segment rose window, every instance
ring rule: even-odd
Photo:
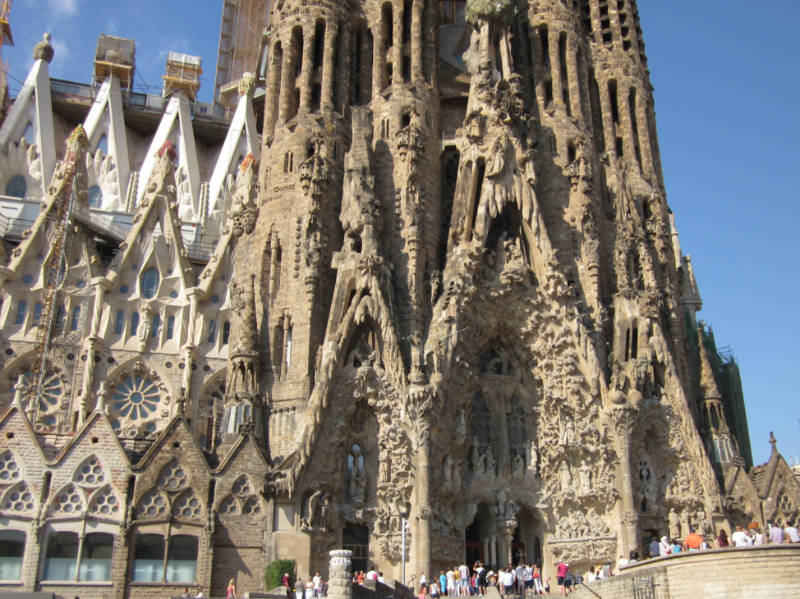
[[[120,513],[120,501],[110,487],[105,487],[97,492],[93,498],[89,511],[92,515],[99,516],[108,516]]]
[[[86,486],[99,486],[105,482],[105,474],[102,465],[96,457],[92,456],[82,464],[76,472],[73,478],[74,482]]]
[[[177,518],[196,520],[200,519],[202,515],[202,506],[199,500],[193,492],[187,491],[176,499],[173,505],[172,514]]]
[[[256,497],[250,497],[244,504],[242,509],[242,513],[246,515],[259,515],[262,513],[261,504]]]
[[[34,504],[33,496],[28,486],[24,483],[10,489],[3,499],[1,510],[5,511],[18,512],[33,512]]]
[[[159,387],[152,379],[140,376],[127,376],[115,388],[111,400],[111,405],[114,412],[118,417],[133,420],[144,420],[154,415],[161,402],[161,393]]]
[[[71,514],[78,514],[82,511],[83,503],[80,493],[74,485],[69,485],[60,492],[56,497],[53,503],[53,512],[66,515]]]
[[[53,414],[58,411],[60,404],[65,396],[65,392],[63,383],[60,377],[55,373],[46,373],[43,379],[39,393],[39,408],[40,416],[44,416],[44,425],[50,427],[55,426],[56,420]],[[32,373],[29,371],[22,374],[22,387],[21,391],[22,397],[27,397],[32,387],[35,383],[32,378]]]
[[[166,497],[161,493],[154,489],[144,495],[139,502],[136,512],[137,519],[148,518],[166,518],[168,510],[168,503]]]
[[[163,468],[158,479],[158,486],[169,491],[175,491],[188,486],[188,478],[182,466],[176,461],[172,461]]]
[[[235,515],[239,513],[239,508],[237,500],[231,496],[227,496],[221,503],[218,509],[218,513],[226,515]]]
[[[4,451],[0,456],[0,484],[7,483],[19,480],[21,476],[20,468],[10,451]]]

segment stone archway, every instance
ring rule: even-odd
[[[465,530],[465,553],[468,565],[473,566],[476,561],[481,561],[490,569],[495,569],[498,562],[498,534],[496,518],[491,507],[484,503],[479,503],[473,521]]]
[[[514,535],[516,547],[512,546],[514,551],[513,555],[515,563],[523,562],[528,564],[533,563],[543,566],[543,554],[544,536],[547,529],[545,524],[541,518],[537,516],[535,512],[526,507],[522,507],[517,515],[518,521],[518,526]]]

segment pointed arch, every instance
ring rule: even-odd
[[[175,498],[172,504],[171,512],[173,517],[180,519],[194,521],[203,521],[204,507],[201,501],[192,489],[187,489]]]
[[[89,487],[91,488],[98,487],[106,483],[108,479],[102,463],[96,455],[91,455],[85,459],[75,470],[72,480],[82,487]]]
[[[167,495],[157,488],[152,488],[143,494],[136,504],[135,515],[136,520],[161,520],[166,519],[169,513],[169,501]]]
[[[177,459],[172,459],[160,470],[157,481],[158,487],[171,492],[181,490],[189,486],[190,481],[186,471]]]
[[[238,497],[244,497],[252,495],[254,493],[252,484],[248,476],[242,473],[234,482],[231,489],[231,494]]]
[[[123,504],[120,498],[111,485],[105,485],[94,492],[90,498],[88,512],[91,516],[98,517],[121,517]]]
[[[24,479],[24,473],[20,464],[11,450],[7,449],[0,453],[0,485],[8,484],[12,484]]]
[[[7,515],[14,515],[21,516],[36,514],[36,499],[29,485],[24,480],[7,489],[0,501],[0,509]]]
[[[52,517],[75,517],[80,516],[85,510],[87,505],[85,493],[73,483],[69,483],[54,494],[50,504],[49,515]]]
[[[220,503],[217,510],[220,515],[229,516],[239,515],[241,511],[240,503],[238,499],[232,495],[227,495]]]

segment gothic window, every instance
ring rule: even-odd
[[[130,336],[134,336],[137,334],[140,317],[138,312],[133,312],[130,325]]]
[[[76,471],[73,477],[73,481],[81,486],[94,487],[102,485],[106,482],[106,477],[102,465],[96,456],[91,456],[86,459]]]
[[[254,516],[262,514],[262,507],[260,502],[257,497],[253,496],[246,500],[242,508],[242,513],[245,515],[249,515]]]
[[[143,272],[140,278],[140,292],[142,296],[147,299],[153,298],[156,294],[159,282],[159,274],[155,267],[150,267]]]
[[[102,190],[99,185],[91,185],[88,190],[88,203],[90,208],[100,208],[102,203],[103,195]]]
[[[18,481],[22,476],[20,467],[15,459],[13,454],[8,450],[0,453],[0,484],[5,484]]]
[[[112,413],[119,418],[125,418],[131,420],[145,420],[154,416],[162,400],[160,389],[154,380],[148,377],[137,375],[124,377],[114,389],[111,400]]]
[[[226,346],[229,342],[230,334],[230,321],[225,321],[223,325],[222,334],[222,344]]]
[[[166,338],[168,340],[173,338],[174,334],[175,316],[170,314],[167,319]]]
[[[81,309],[80,305],[73,308],[72,313],[70,325],[70,331],[77,331],[79,327],[80,321]]]
[[[234,483],[232,487],[231,494],[238,496],[247,496],[253,494],[252,487],[249,481],[245,476],[240,476]]]
[[[16,325],[20,325],[24,323],[27,309],[27,300],[20,300],[17,305],[17,308],[15,322]]]
[[[12,512],[18,515],[33,512],[35,505],[33,495],[27,483],[23,482],[12,487],[4,494],[0,508],[4,513]]]
[[[2,530],[0,533],[0,580],[5,581],[19,581],[21,578],[22,562],[24,553],[26,538],[25,532],[17,530]]]
[[[189,483],[188,478],[182,466],[174,459],[166,465],[161,471],[158,478],[158,486],[168,491],[175,491],[187,487]]]
[[[207,342],[213,344],[216,340],[216,320],[212,319],[209,323]]]
[[[169,509],[168,500],[166,496],[157,489],[151,489],[141,497],[137,505],[136,512],[136,519],[140,520],[145,519],[166,519]]]
[[[788,515],[794,510],[794,506],[792,501],[790,497],[784,492],[779,496],[777,504],[779,508],[783,513]]]
[[[165,538],[159,534],[138,534],[135,541],[133,578],[133,582],[194,583],[196,579],[196,570],[198,550],[198,537],[187,535],[177,535],[170,537],[165,543]],[[166,581],[162,580],[166,571]]]
[[[73,516],[80,515],[84,508],[84,503],[81,492],[75,485],[69,484],[60,491],[54,499],[51,506],[51,510],[54,515],[69,516]]]
[[[198,551],[198,541],[197,537],[186,535],[177,535],[169,539],[167,566],[167,582],[178,583],[193,583],[196,579],[196,571]]]
[[[89,582],[110,581],[114,536],[108,533],[88,533],[80,543],[76,532],[53,532],[48,536],[44,567],[43,580],[64,581],[85,581]]]
[[[118,310],[116,314],[114,333],[116,335],[120,335],[123,333],[124,329],[125,318],[125,314],[123,310]]]
[[[192,490],[187,490],[174,500],[172,508],[172,515],[176,518],[191,520],[200,520],[202,517],[203,508],[198,498]]]
[[[106,486],[97,491],[92,498],[89,507],[89,514],[98,517],[105,517],[119,515],[121,511],[121,502],[110,486]]]
[[[218,512],[223,515],[235,515],[239,514],[239,504],[235,497],[231,496],[227,496],[219,505]]]
[[[16,174],[10,178],[6,184],[5,191],[5,195],[10,197],[23,198],[25,197],[27,189],[27,183],[25,177],[19,174]]]
[[[32,323],[34,326],[38,326],[41,320],[42,310],[43,310],[43,306],[41,302],[36,302],[34,308],[32,318]]]

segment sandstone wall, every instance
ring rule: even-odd
[[[756,597],[768,597],[772,599],[800,597],[800,544],[723,549],[686,553],[647,561],[623,568],[617,576],[581,587],[572,595],[576,599],[627,599],[633,596],[634,584],[638,587],[647,586],[644,579],[652,579],[655,584],[655,595],[641,595],[655,599],[675,599],[695,596],[719,599],[748,599]]]

